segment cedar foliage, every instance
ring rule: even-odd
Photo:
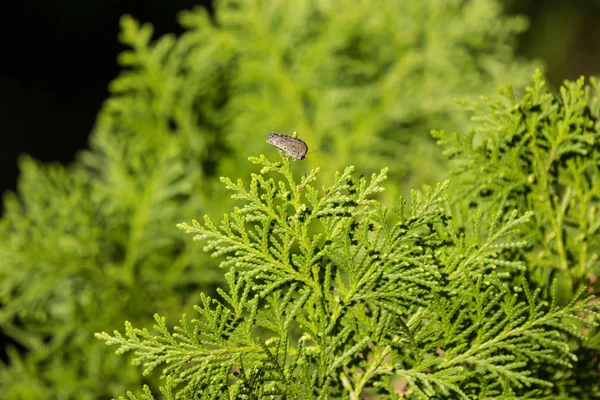
[[[73,166],[45,165],[23,156],[17,193],[6,194],[0,226],[0,329],[11,341],[6,362],[0,363],[0,391],[6,399],[94,399],[115,396],[129,388],[157,381],[153,376],[141,378],[125,359],[112,356],[93,333],[118,328],[125,319],[138,326],[149,326],[152,312],[158,311],[172,322],[191,307],[199,290],[212,294],[222,279],[215,262],[173,228],[177,222],[210,212],[218,214],[231,208],[218,181],[219,175],[246,176],[245,157],[263,152],[264,136],[270,129],[288,133],[298,130],[312,149],[329,148],[308,159],[309,166],[328,165],[327,174],[343,169],[351,158],[361,173],[369,173],[402,156],[402,161],[393,166],[395,181],[436,177],[440,169],[433,160],[440,160],[426,132],[435,125],[460,129],[468,125],[462,114],[453,111],[453,96],[470,97],[490,91],[499,82],[523,83],[528,66],[514,59],[512,45],[516,34],[526,27],[522,18],[503,16],[496,0],[388,1],[375,6],[360,0],[310,1],[217,0],[214,16],[199,8],[180,15],[186,31],[176,39],[172,34],[153,39],[153,27],[123,16],[120,39],[129,49],[118,58],[124,70],[110,85],[111,94],[103,106],[90,139],[90,149],[81,153]],[[400,189],[395,185],[388,185],[391,200]],[[422,156],[432,158],[426,169],[419,164]]]
[[[440,143],[446,147],[445,154],[456,161],[454,173],[462,179],[457,198],[469,199],[461,206],[489,210],[517,210],[521,212],[534,211],[532,222],[523,232],[523,236],[528,238],[530,245],[515,255],[526,262],[528,281],[544,289],[543,297],[547,298],[551,281],[558,281],[560,302],[569,302],[577,288],[584,286],[597,298],[600,294],[600,263],[598,259],[600,247],[600,84],[595,77],[586,84],[583,77],[575,81],[566,81],[557,93],[550,92],[540,71],[534,74],[533,85],[520,97],[511,86],[503,87],[500,100],[485,98],[477,103],[463,102],[477,123],[477,127],[467,135],[448,135],[443,132],[434,132]],[[572,348],[576,349],[579,360],[571,374],[556,376],[560,395],[591,399],[600,397],[600,329],[582,330],[588,339],[584,342],[570,342]]]
[[[510,256],[527,244],[518,232],[530,222],[531,214],[499,213],[487,219],[479,212],[471,219],[473,235],[462,232],[455,226],[444,195],[447,183],[412,194],[409,202],[402,197],[391,211],[373,197],[382,191],[387,169],[368,178],[353,176],[353,166],[336,175],[331,186],[316,187],[318,168],[299,180],[291,173],[289,161],[272,162],[263,156],[249,159],[263,168],[251,176],[250,184],[222,177],[223,184],[241,204],[217,223],[207,216],[203,222],[181,223],[179,227],[205,243],[204,250],[221,259],[226,272],[227,287],[219,292],[219,299],[202,295],[194,317],[184,315],[172,331],[158,314],[153,332],[126,324],[126,333],[98,334],[108,345],[118,345],[117,353],[133,352],[135,365],[142,365],[145,374],[159,368],[165,384],[160,389],[165,398],[352,398],[397,398],[399,393],[408,398],[551,398],[553,383],[542,375],[550,364],[555,372],[567,373],[576,358],[567,344],[565,333],[585,341],[580,325],[594,324],[589,308],[592,297],[577,293],[566,306],[557,305],[557,283],[553,283],[550,302],[539,301],[539,290],[532,291],[526,281],[508,286],[510,277],[528,266]],[[153,399],[148,387],[140,398],[129,392],[130,399]]]
[[[496,208],[507,210],[517,209],[521,211],[535,210],[534,224],[529,231],[535,247],[523,253],[533,268],[531,274],[537,284],[548,287],[551,279],[558,278],[568,296],[572,295],[571,288],[588,282],[590,277],[599,275],[598,253],[600,249],[600,121],[600,85],[595,77],[586,85],[583,77],[574,82],[566,81],[556,95],[548,89],[540,71],[534,75],[534,84],[520,98],[510,86],[501,90],[502,98],[496,100],[488,99],[475,103],[463,102],[472,115],[478,126],[463,138],[457,134],[449,136],[442,132],[434,132],[440,144],[446,146],[445,154],[458,162],[454,173],[462,178],[460,195],[469,198],[471,207]]]

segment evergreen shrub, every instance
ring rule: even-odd
[[[514,36],[527,26],[523,18],[504,16],[496,0],[388,1],[375,6],[359,0],[311,1],[215,0],[213,16],[201,8],[180,14],[185,31],[178,39],[171,34],[154,39],[152,25],[141,25],[128,16],[123,17],[120,41],[130,48],[118,58],[124,70],[110,85],[111,94],[102,107],[90,139],[90,149],[81,152],[72,166],[46,165],[23,156],[17,192],[5,195],[0,223],[0,329],[9,342],[2,344],[8,356],[0,364],[0,391],[6,399],[94,399],[115,396],[145,383],[156,388],[158,376],[141,377],[125,358],[114,357],[92,333],[119,328],[125,319],[137,326],[150,326],[153,311],[174,322],[197,302],[198,291],[214,296],[223,279],[216,262],[174,228],[175,223],[209,213],[213,215],[229,211],[232,205],[217,177],[222,176],[244,177],[252,172],[244,159],[264,151],[266,132],[275,130],[289,134],[296,129],[312,150],[327,149],[308,158],[308,169],[323,165],[324,178],[333,179],[333,171],[342,170],[352,162],[361,175],[390,165],[392,173],[384,204],[391,204],[403,188],[443,180],[444,163],[427,131],[435,126],[464,131],[471,125],[451,100],[455,97],[473,99],[476,95],[488,93],[501,82],[513,82],[516,87],[523,85],[531,65],[514,59]]]
[[[299,180],[291,173],[289,161],[272,162],[263,156],[250,160],[263,168],[248,183],[222,178],[223,184],[241,204],[217,223],[210,218],[178,226],[205,243],[204,250],[221,259],[228,285],[213,298],[203,294],[192,318],[184,315],[172,330],[164,317],[157,315],[153,332],[127,323],[125,333],[96,335],[108,344],[118,346],[117,354],[133,352],[135,365],[142,365],[145,375],[159,368],[165,383],[160,389],[165,398],[301,398],[416,398],[551,398],[555,384],[545,375],[551,366],[552,373],[567,375],[577,360],[568,344],[570,335],[583,342],[586,338],[581,326],[595,326],[592,304],[593,296],[581,291],[562,307],[557,301],[558,282],[554,281],[549,301],[541,301],[539,290],[532,290],[526,279],[512,280],[529,266],[514,257],[514,250],[528,246],[519,233],[530,221],[533,213],[474,213],[469,230],[455,226],[444,195],[447,183],[412,194],[409,202],[402,197],[391,211],[374,198],[383,188],[387,168],[372,176],[355,178],[352,166],[335,175],[332,185],[317,188],[318,168]],[[154,399],[148,386],[139,397],[130,392],[129,399]]]

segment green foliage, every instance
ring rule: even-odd
[[[146,308],[150,305],[168,314],[180,315],[182,308],[190,308],[189,295],[201,285],[216,281],[216,275],[190,268],[190,260],[197,260],[201,253],[172,232],[176,216],[183,212],[189,215],[200,211],[193,187],[198,185],[199,178],[188,165],[189,161],[176,156],[185,145],[178,137],[163,142],[160,146],[171,147],[172,151],[144,146],[143,150],[133,144],[129,146],[96,143],[95,151],[83,154],[86,163],[67,168],[56,165],[47,167],[26,158],[21,161],[22,174],[19,185],[20,196],[9,195],[5,198],[3,218],[0,227],[0,325],[4,333],[19,344],[19,351],[10,351],[10,366],[0,365],[0,381],[5,399],[66,398],[95,399],[123,389],[122,385],[141,381],[132,369],[125,370],[120,362],[107,355],[103,348],[92,341],[94,332],[121,323],[125,316],[139,322],[148,320]],[[125,157],[122,153],[126,147],[131,152]]]
[[[496,0],[395,1],[377,3],[353,0],[311,1],[216,0],[214,17],[201,8],[181,14],[181,23],[188,29],[177,41],[169,36],[150,42],[152,30],[149,25],[140,26],[129,18],[124,18],[122,40],[133,49],[123,54],[121,61],[131,69],[113,83],[113,89],[125,94],[129,105],[124,109],[155,114],[151,124],[159,127],[174,124],[176,131],[189,137],[191,146],[201,150],[207,175],[218,176],[238,173],[248,155],[262,153],[268,131],[297,132],[312,150],[327,149],[308,158],[308,166],[330,165],[329,171],[340,170],[351,163],[362,173],[369,173],[398,160],[393,169],[395,179],[435,182],[443,168],[443,161],[428,134],[432,126],[449,126],[457,130],[470,126],[453,99],[457,96],[471,98],[491,91],[508,81],[523,85],[532,66],[515,62],[512,47],[515,36],[527,26],[523,18],[503,16]],[[422,158],[430,159],[425,166]]]
[[[530,221],[531,213],[519,216],[514,212],[485,220],[480,212],[473,217],[475,235],[465,235],[455,227],[443,196],[447,183],[421,193],[412,192],[410,203],[402,197],[391,211],[373,197],[382,191],[387,168],[369,178],[353,178],[353,166],[336,175],[331,186],[316,188],[318,168],[298,181],[291,172],[288,159],[274,163],[262,156],[250,160],[262,167],[260,174],[253,174],[249,185],[223,177],[222,182],[240,204],[217,224],[205,216],[204,223],[180,224],[181,228],[206,244],[203,250],[223,259],[228,289],[219,291],[220,299],[202,295],[195,319],[184,315],[172,331],[167,326],[165,317],[155,316],[154,333],[127,323],[125,333],[96,335],[110,345],[118,345],[118,353],[134,352],[134,364],[143,366],[145,375],[159,368],[166,383],[161,390],[165,398],[360,398],[364,396],[422,398],[551,398],[553,383],[542,375],[548,365],[567,372],[575,358],[565,341],[565,333],[582,339],[580,324],[595,324],[588,316],[589,299],[577,294],[564,308],[557,305],[555,284],[551,304],[539,301],[538,291],[532,292],[527,284],[509,286],[506,279],[526,266],[507,257],[526,245],[518,233]],[[147,388],[143,399],[153,398]]]
[[[523,254],[535,269],[534,280],[546,287],[554,277],[560,278],[566,289],[582,284],[600,273],[598,254],[600,250],[600,124],[600,86],[597,80],[592,78],[589,86],[584,86],[584,79],[565,83],[557,95],[550,92],[538,70],[533,84],[520,99],[509,86],[502,91],[503,100],[487,100],[474,104],[464,103],[474,114],[474,119],[480,122],[479,127],[463,138],[456,134],[450,137],[441,132],[436,134],[441,143],[448,146],[446,152],[450,157],[461,161],[455,172],[464,177],[462,194],[472,201],[471,207],[482,207],[526,210],[535,210],[534,224],[528,232],[535,246]]]
[[[127,383],[140,383],[140,377],[113,357],[93,338],[93,333],[110,326],[117,327],[126,318],[150,324],[148,307],[170,315],[180,315],[183,309],[191,308],[190,295],[201,288],[208,290],[221,278],[210,269],[189,267],[202,259],[202,252],[187,243],[173,228],[182,215],[195,216],[204,208],[203,178],[198,168],[201,159],[191,151],[186,135],[174,135],[165,127],[145,125],[143,118],[151,113],[136,112],[123,98],[108,102],[100,117],[92,139],[92,149],[81,154],[77,163],[69,167],[40,164],[26,157],[22,160],[18,194],[8,194],[4,200],[4,214],[0,223],[0,328],[20,347],[10,353],[9,365],[0,364],[0,386],[7,399],[60,398],[96,399],[122,392]]]
[[[600,158],[600,83],[593,77],[587,86],[582,78],[574,82],[566,81],[556,94],[549,91],[539,71],[534,75],[534,84],[519,97],[510,86],[501,91],[503,98],[498,100],[484,99],[478,103],[464,103],[478,122],[478,128],[463,137],[438,132],[434,134],[446,147],[446,154],[457,161],[456,173],[463,178],[459,197],[468,199],[471,208],[534,211],[533,223],[523,230],[523,235],[530,240],[530,246],[519,253],[527,263],[529,280],[545,289],[547,298],[551,281],[558,280],[561,303],[568,302],[580,286],[588,286],[588,291],[596,296],[600,295],[599,277],[600,271]],[[579,398],[596,398],[600,396],[600,368],[597,361],[600,356],[600,332],[596,330],[581,330],[590,340],[586,343],[572,343],[580,358],[573,375],[559,377],[565,386],[564,391]]]
[[[308,156],[309,165],[329,165],[328,172],[345,167],[350,157],[360,171],[371,171],[394,159],[403,160],[393,168],[396,177],[416,181],[436,175],[438,158],[426,133],[433,126],[465,127],[464,116],[453,111],[453,96],[471,97],[494,88],[501,81],[523,82],[525,66],[513,60],[513,37],[525,27],[523,19],[503,16],[495,0],[391,1],[376,5],[359,0],[313,1],[236,1],[216,0],[214,17],[201,8],[181,15],[186,31],[179,39],[169,34],[154,40],[152,27],[124,16],[120,41],[130,48],[118,58],[125,70],[110,84],[111,95],[104,104],[91,137],[91,146],[72,166],[43,165],[24,157],[18,191],[5,197],[0,229],[0,330],[15,343],[8,364],[0,364],[0,397],[11,399],[92,399],[110,397],[140,383],[140,378],[125,361],[109,355],[91,333],[117,327],[126,319],[140,325],[152,324],[148,316],[157,311],[173,320],[190,306],[190,295],[201,289],[209,293],[222,277],[198,247],[186,242],[173,226],[182,219],[230,209],[216,176],[242,176],[246,155],[264,152],[266,133],[275,129],[289,134],[296,129],[314,151],[325,146],[328,151]],[[391,193],[402,189],[391,185]]]

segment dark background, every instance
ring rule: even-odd
[[[30,2],[12,3],[21,10],[3,10],[0,14],[0,32],[2,39],[0,54],[0,193],[15,189],[18,174],[17,159],[20,154],[26,153],[40,160],[67,163],[73,160],[77,151],[85,147],[97,113],[108,94],[107,85],[120,72],[115,58],[124,48],[118,43],[119,17],[127,12],[142,22],[151,22],[155,28],[155,36],[171,32],[182,33],[175,17],[179,11],[198,5],[208,6],[211,1],[175,0],[88,0],[51,2],[38,0]],[[509,14],[525,14],[530,20],[531,28],[519,38],[518,53],[524,57],[541,59],[546,64],[548,77],[555,88],[565,79],[600,74],[600,0],[503,0]]]

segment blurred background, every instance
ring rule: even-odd
[[[71,162],[78,150],[86,147],[88,137],[102,103],[108,96],[107,85],[120,71],[115,57],[124,49],[117,40],[120,16],[128,12],[141,22],[150,22],[155,26],[156,36],[171,32],[176,34],[182,31],[176,20],[177,12],[200,4],[212,8],[209,0],[136,1],[132,0],[111,1],[89,0],[84,2],[14,2],[12,7],[22,7],[18,12],[3,13],[0,28],[3,40],[0,67],[0,192],[14,190],[18,174],[17,159],[20,154],[26,153],[42,161]],[[502,0],[508,14],[523,14],[529,19],[530,27],[519,39],[518,54],[522,57],[541,60],[545,64],[548,78],[555,88],[565,79],[598,74],[600,70],[600,0],[575,0],[567,2],[560,0]]]

